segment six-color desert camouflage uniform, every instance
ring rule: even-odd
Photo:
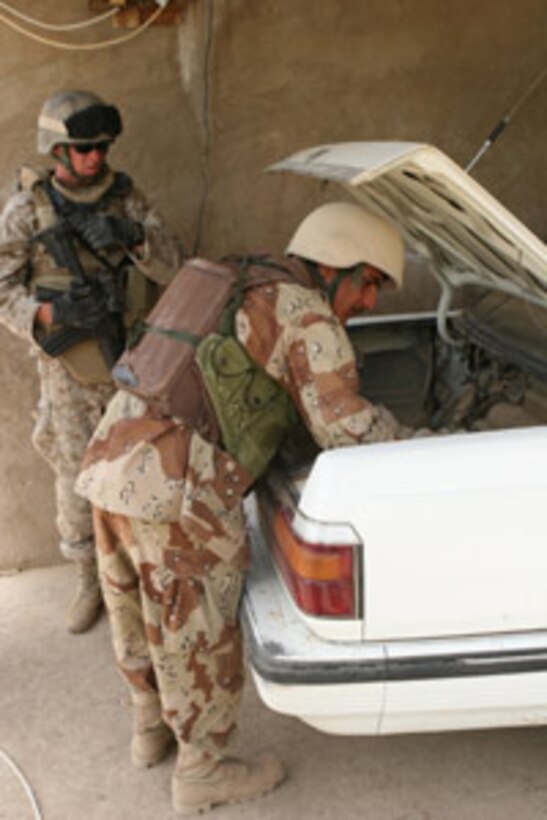
[[[120,389],[111,402],[87,451],[76,489],[93,504],[100,573],[111,624],[116,660],[131,692],[135,716],[131,755],[136,766],[150,766],[162,759],[175,738],[179,753],[171,785],[175,810],[184,815],[208,809],[214,804],[247,799],[271,790],[283,779],[282,765],[269,754],[250,764],[226,756],[244,680],[238,608],[249,552],[242,501],[254,478],[223,446],[180,418],[162,415],[137,396]],[[292,271],[293,281],[266,281],[248,289],[236,315],[235,335],[252,360],[289,394],[299,414],[319,446],[325,448],[395,439],[408,434],[385,408],[375,406],[359,395],[354,354],[342,324],[351,312],[373,305],[377,288],[383,283],[402,284],[403,250],[401,239],[390,225],[351,203],[328,203],[310,214],[295,233],[284,257],[267,259],[267,267]]]

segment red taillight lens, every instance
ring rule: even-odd
[[[271,513],[270,526],[273,531],[273,547],[284,579],[297,605],[305,612],[312,615],[356,617],[356,610],[354,570],[355,566],[354,545],[316,545],[305,542],[295,534],[292,528],[292,516],[288,508],[278,507]]]

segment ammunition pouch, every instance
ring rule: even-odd
[[[233,337],[210,333],[197,347],[196,360],[220,429],[223,447],[246,469],[255,480],[262,474],[277,451],[288,430],[297,421],[297,413],[291,398],[276,381],[254,362],[240,343]]]

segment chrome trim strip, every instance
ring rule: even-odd
[[[547,632],[529,633],[522,635],[500,635],[470,639],[467,653],[464,648],[467,641],[461,638],[438,641],[357,644],[331,645],[332,654],[331,658],[310,656],[306,658],[288,654],[287,647],[275,641],[262,642],[253,626],[250,611],[246,606],[243,611],[243,623],[249,651],[249,662],[259,675],[267,680],[287,685],[318,684],[339,684],[439,679],[516,674],[547,671]],[[479,643],[484,645],[482,651],[477,651]],[[440,652],[440,644],[444,644],[444,652]]]

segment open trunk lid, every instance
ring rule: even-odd
[[[271,166],[268,171],[287,171],[338,183],[362,204],[396,224],[403,234],[408,248],[428,258],[433,272],[447,291],[446,299],[452,290],[465,284],[474,284],[503,291],[542,305],[547,305],[547,246],[542,242],[468,174],[439,150],[424,144],[385,141],[346,143],[319,146],[305,150]]]

